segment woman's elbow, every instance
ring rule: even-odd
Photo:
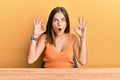
[[[80,64],[83,66],[84,66],[88,63],[86,62],[81,62]]]
[[[28,64],[32,64],[34,62],[28,61]]]
[[[88,63],[87,62],[86,60],[82,60],[78,62],[83,66],[84,66]]]
[[[28,64],[32,64],[33,62],[29,60],[28,59]]]
[[[27,60],[28,64],[33,64],[34,62],[34,61],[28,58],[28,62]]]

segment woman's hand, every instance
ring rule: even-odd
[[[87,21],[84,23],[83,17],[80,21],[80,18],[78,18],[79,25],[78,25],[74,27],[74,31],[78,34],[78,36],[82,38],[82,39],[86,37],[86,33]]]
[[[42,24],[43,18],[39,19],[39,18],[36,20],[34,20],[34,32],[33,36],[38,37],[46,31],[46,28],[44,24]]]

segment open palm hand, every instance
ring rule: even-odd
[[[78,35],[79,36],[82,38],[86,37],[86,33],[87,21],[84,23],[84,21],[82,17],[81,21],[79,17],[78,20],[79,24],[78,25],[74,27],[74,30]]]
[[[42,17],[40,21],[39,17],[37,20],[34,20],[34,36],[37,36],[38,37],[46,31],[45,25],[42,24],[43,19]]]

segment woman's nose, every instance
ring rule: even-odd
[[[61,26],[61,21],[58,21],[58,26]]]

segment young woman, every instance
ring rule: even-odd
[[[30,64],[34,63],[39,57],[42,54],[40,53],[44,53],[44,59],[43,57],[44,64],[44,68],[73,68],[74,64],[73,58],[74,54],[77,60],[80,64],[85,65],[87,61],[87,57],[86,42],[86,28],[87,22],[83,22],[83,19],[78,18],[79,25],[78,23],[78,25],[74,27],[74,31],[76,32],[79,37],[79,39],[76,35],[69,33],[70,31],[70,26],[69,17],[67,11],[62,7],[55,7],[51,12],[48,19],[47,25],[45,28],[43,24],[42,25],[43,18],[35,20],[34,21],[34,33],[31,39],[31,44],[29,49],[28,62]]]

